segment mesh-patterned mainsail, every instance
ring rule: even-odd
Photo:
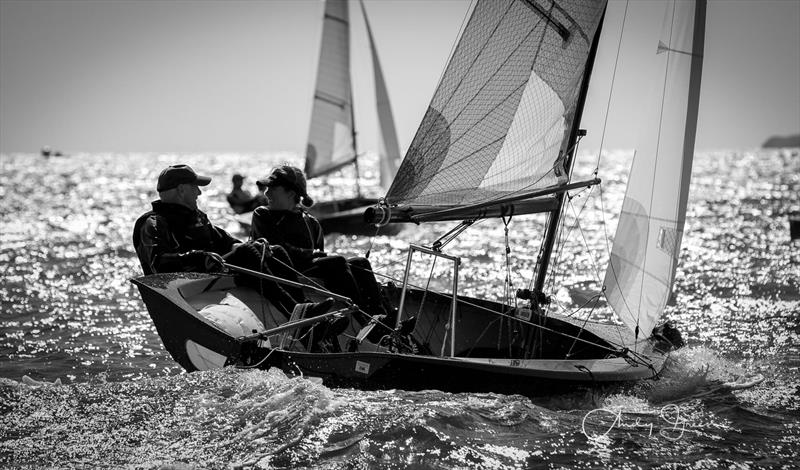
[[[606,3],[593,0],[553,2],[549,0],[479,0],[455,50],[427,111],[387,196],[387,201],[392,204],[455,206],[489,201],[565,182],[563,175],[560,180],[553,170],[572,120],[590,44]]]
[[[325,7],[321,47],[306,156],[305,172],[309,178],[327,173],[353,161],[355,154],[353,139],[352,103],[350,73],[348,7],[347,0],[326,0]]]

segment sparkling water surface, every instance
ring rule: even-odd
[[[301,163],[292,155],[79,155],[47,159],[34,155],[1,155],[0,185],[0,467],[31,468],[799,468],[800,437],[800,241],[790,241],[788,214],[800,211],[800,154],[797,150],[719,151],[696,156],[681,261],[667,315],[680,329],[689,346],[673,354],[661,378],[620,388],[535,399],[512,395],[330,389],[311,379],[285,376],[282,372],[232,369],[187,374],[168,356],[130,279],[141,273],[131,242],[132,224],[155,197],[155,179],[164,166],[182,161],[215,179],[199,200],[212,220],[245,238],[224,199],[234,172],[246,174],[248,186],[279,162]],[[620,207],[630,154],[618,153],[601,158],[599,187],[573,193],[549,289],[555,310],[573,312],[598,290],[617,216],[599,214],[598,207],[614,214]],[[503,222],[483,221],[469,228],[445,250],[461,257],[459,292],[502,300],[530,282],[543,231],[542,219],[532,216],[511,219],[506,237]],[[369,255],[375,269],[394,279],[402,275],[408,242],[430,243],[455,225],[445,223],[406,227],[397,237],[355,238],[329,234],[326,249],[348,255]],[[448,267],[422,259],[412,272],[414,282],[439,288],[449,289]],[[350,195],[351,174],[344,172],[324,182],[312,181],[310,191],[317,200]],[[723,383],[760,376],[765,380],[752,388],[733,390]],[[575,178],[592,176],[597,156],[586,156]],[[374,163],[367,162],[363,186],[375,196]],[[603,304],[576,314],[612,319]],[[506,244],[509,248],[510,288],[506,283]]]

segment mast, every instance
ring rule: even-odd
[[[575,150],[574,146],[577,139],[584,106],[601,32],[605,14],[604,10],[596,30],[587,59],[584,75],[566,148],[568,152],[565,159],[565,168],[568,172],[568,182],[571,178]],[[540,293],[542,292],[554,245],[557,231],[563,209],[565,193],[561,192],[555,196],[556,200],[555,209],[550,213],[546,231],[542,254],[537,271],[534,292]]]
[[[360,174],[358,162],[357,141],[357,133],[355,123],[354,109],[353,102],[352,82],[350,82],[350,87],[349,91],[350,95],[350,99],[351,129],[352,140],[353,158],[353,163],[355,171],[355,181],[356,197],[360,199],[362,195],[360,188],[359,178]]]

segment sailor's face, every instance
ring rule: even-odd
[[[179,193],[182,203],[186,206],[192,209],[197,209],[197,200],[199,196],[202,192],[197,184],[188,183],[179,185]]]
[[[265,192],[268,200],[268,207],[273,210],[292,210],[295,206],[295,195],[294,191],[291,191],[282,186],[269,186]]]

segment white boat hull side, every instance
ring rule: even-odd
[[[190,339],[186,341],[186,353],[190,360],[197,370],[202,371],[206,370],[219,369],[223,367],[227,361],[227,357],[201,345]]]

